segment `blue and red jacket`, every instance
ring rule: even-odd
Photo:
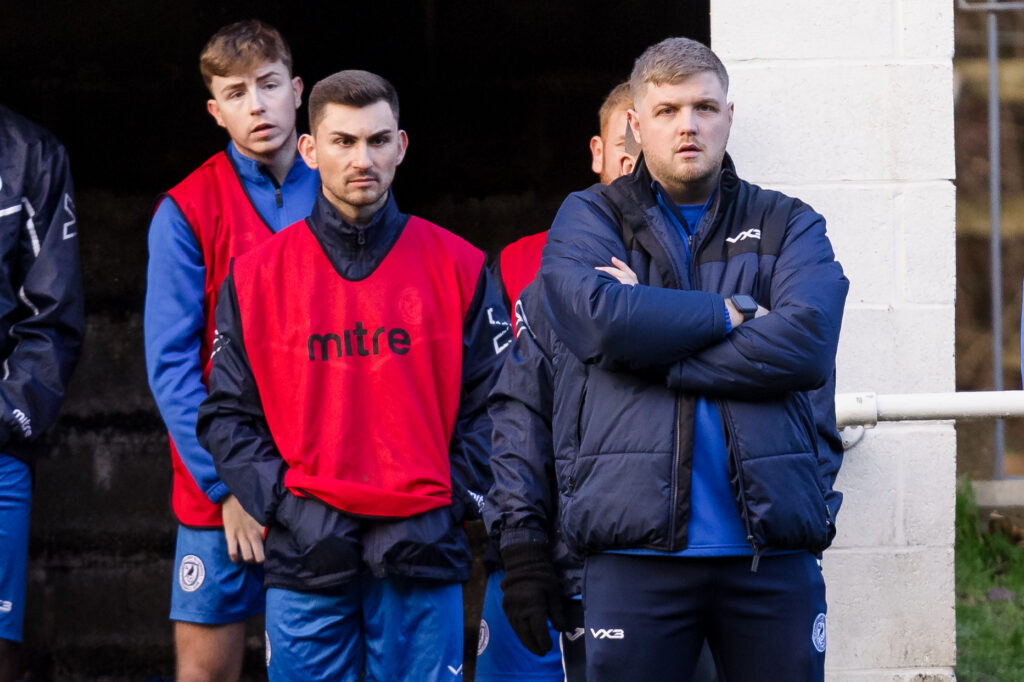
[[[242,155],[232,142],[225,151],[213,156],[160,199],[150,225],[144,328],[147,369],[150,386],[170,436],[173,470],[172,507],[180,523],[194,527],[220,527],[220,501],[229,492],[216,473],[211,456],[199,445],[195,435],[196,412],[206,393],[206,379],[214,329],[214,313],[220,285],[226,275],[232,257],[246,252],[288,225],[308,215],[319,186],[319,176],[297,156],[284,182],[279,185],[264,165]]]
[[[457,582],[468,578],[470,551],[461,520],[477,513],[490,480],[488,467],[490,422],[484,405],[502,357],[507,316],[485,266],[483,253],[444,229],[399,212],[392,196],[365,228],[346,223],[321,195],[311,215],[237,261],[224,283],[217,311],[217,336],[210,375],[210,395],[200,408],[197,434],[213,455],[218,472],[246,510],[267,527],[265,585],[299,591],[337,589],[365,569],[379,576],[410,576]]]
[[[715,199],[689,244],[692,261],[658,199],[659,190],[642,162],[631,176],[569,196],[549,232],[540,277],[521,294],[526,322],[492,397],[495,484],[488,497],[487,519],[504,544],[548,540],[548,516],[557,508],[566,542],[579,554],[638,548],[674,553],[687,547],[695,406],[698,395],[716,401],[725,433],[732,487],[753,552],[798,549],[819,552],[830,544],[842,495],[832,489],[842,452],[834,417],[834,358],[848,283],[832,253],[821,216],[798,200],[740,181],[727,157]],[[734,293],[748,293],[771,312],[727,333],[723,298]],[[636,271],[641,284],[630,288],[593,269],[616,256]],[[523,433],[523,412],[552,414],[547,446],[540,428]],[[521,363],[523,372],[508,372],[512,363]]]

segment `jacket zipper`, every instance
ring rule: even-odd
[[[672,471],[671,496],[671,513],[669,521],[669,551],[677,551],[676,544],[676,521],[678,514],[678,479],[681,453],[682,425],[682,411],[681,402],[677,394],[675,398],[676,424],[676,436],[674,446],[674,451]]]
[[[749,511],[744,492],[744,486],[743,473],[740,460],[734,445],[735,440],[732,427],[731,414],[724,400],[718,402],[719,410],[727,436],[727,453],[732,460],[736,469],[738,488],[737,492],[739,497],[741,508],[741,515],[747,535],[747,539],[751,546],[753,555],[751,566],[751,572],[757,572],[761,553],[761,549],[752,533],[752,528],[749,516]]]
[[[276,178],[265,166],[261,166],[262,171],[273,185],[275,192],[275,201],[277,208],[283,208],[283,199],[281,187]]]
[[[576,456],[573,461],[570,473],[567,479],[568,491],[572,494],[575,484],[575,474],[576,466],[582,450],[582,428],[581,423],[588,390],[588,373],[584,375],[584,383],[582,388],[576,423]]]

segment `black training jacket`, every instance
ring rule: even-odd
[[[84,326],[83,296],[78,253],[78,229],[69,164],[65,149],[50,133],[0,105],[0,258],[2,262],[0,289],[0,451],[33,465],[32,444],[55,421],[68,383],[81,351]]]

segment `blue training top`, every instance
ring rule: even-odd
[[[196,435],[197,410],[207,393],[203,384],[199,350],[205,324],[204,301],[205,266],[202,253],[193,231],[173,201],[161,201],[149,225],[149,254],[144,319],[144,334],[148,380],[159,410],[183,461],[199,487],[213,503],[219,502],[229,491],[216,474],[211,455],[198,443]],[[238,171],[245,190],[257,212],[275,232],[309,216],[320,185],[318,172],[310,169],[298,154],[281,187],[279,204],[276,183],[264,165],[241,154],[232,141],[226,150]]]

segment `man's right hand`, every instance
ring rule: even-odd
[[[568,627],[561,600],[561,586],[545,545],[540,543],[519,543],[503,548],[501,552],[506,574],[500,585],[504,593],[502,605],[509,622],[519,639],[528,650],[538,656],[546,654],[552,647],[548,626],[549,619],[556,630],[565,631]]]
[[[264,528],[251,516],[244,509],[235,496],[229,494],[222,502],[222,515],[229,556],[233,562],[261,563],[264,561],[263,538]]]

